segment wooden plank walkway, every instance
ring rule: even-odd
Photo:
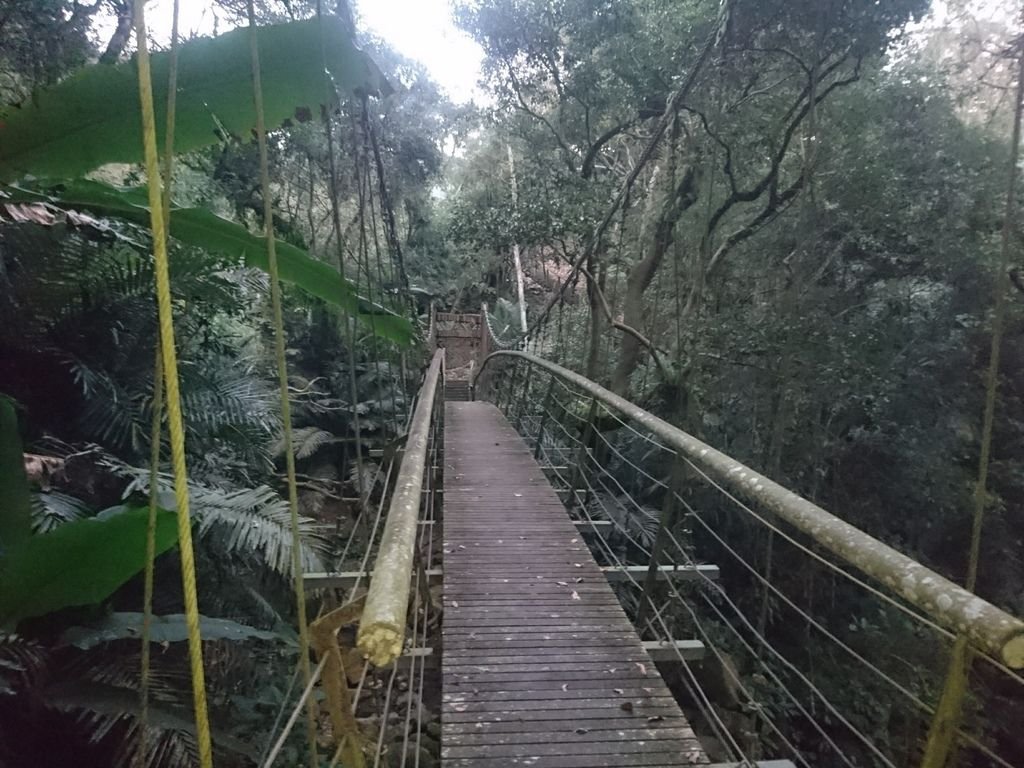
[[[690,765],[707,762],[691,729],[643,646],[601,571],[525,443],[493,404],[480,402],[450,402],[445,404],[444,475],[444,571],[442,763],[446,768],[498,768],[502,766],[535,766],[539,768],[587,768]]]

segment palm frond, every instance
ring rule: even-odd
[[[308,458],[316,453],[320,448],[337,440],[336,436],[330,432],[321,429],[317,427],[302,427],[293,429],[292,434],[294,455],[298,459]],[[271,449],[272,456],[279,457],[285,454],[284,437],[282,433],[275,441]]]
[[[58,491],[51,490],[42,492],[33,493],[31,499],[32,521],[33,530],[37,533],[46,533],[65,523],[87,516],[90,510],[87,504],[76,498]]]
[[[46,649],[38,643],[15,634],[0,631],[0,696],[12,695],[20,688],[33,687],[36,680],[41,677],[49,662],[49,655]]]
[[[290,513],[287,502],[271,489],[265,486],[245,490],[225,491],[198,486],[192,488],[192,500],[199,523],[199,533],[231,554],[258,557],[268,568],[285,577],[292,578],[292,540],[290,526]],[[304,571],[323,570],[322,554],[327,544],[311,518],[300,517],[299,530],[303,542],[302,563]]]

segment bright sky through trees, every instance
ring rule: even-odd
[[[432,76],[456,102],[466,102],[480,96],[476,89],[483,53],[478,44],[456,27],[452,18],[452,0],[352,0],[358,27],[381,37],[402,54],[423,64]],[[1008,23],[1012,12],[1001,0],[935,0],[931,14],[913,27],[923,32],[937,25],[962,22],[957,11],[965,9],[975,18],[994,18]],[[180,25],[184,35],[211,34],[217,29],[222,32],[231,25],[224,12],[218,13],[207,0],[181,0]],[[173,0],[154,0],[147,9],[152,36],[159,42],[170,35]],[[109,31],[102,21],[101,37],[109,38]]]
[[[401,53],[424,64],[438,83],[442,85],[452,98],[459,102],[469,101],[473,96],[483,54],[477,43],[455,27],[452,17],[450,0],[356,0],[355,9],[365,26],[389,42]]]
[[[483,53],[478,44],[456,27],[452,19],[450,0],[353,0],[353,6],[359,28],[380,36],[402,54],[425,65],[433,79],[441,85],[456,102],[465,102],[474,98]],[[226,14],[205,0],[180,0],[180,28],[185,38],[197,34],[208,35],[231,28]],[[147,5],[147,17],[151,36],[158,42],[169,40],[172,20],[173,0],[156,0]],[[97,19],[99,37],[105,40],[109,38],[114,22],[112,16]]]

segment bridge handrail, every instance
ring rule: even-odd
[[[524,343],[526,339],[526,335],[517,335],[512,341],[506,341],[498,337],[491,323],[491,318],[487,303],[483,303],[481,312],[486,329],[490,340],[497,349],[502,350],[508,350],[519,346]]]
[[[401,655],[404,641],[418,523],[430,430],[436,406],[439,382],[443,376],[445,351],[439,348],[434,353],[423,383],[417,405],[411,420],[398,475],[392,496],[357,636],[357,646],[372,663],[384,667]]]
[[[492,352],[483,362],[473,381],[473,388],[492,360],[500,357],[519,358],[573,384],[595,399],[645,428],[698,465],[720,483],[762,505],[862,572],[877,580],[952,632],[964,635],[975,646],[1015,669],[1024,668],[1024,622],[963,588],[907,556],[694,437],[579,374],[530,353],[510,350]]]

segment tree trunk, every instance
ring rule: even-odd
[[[623,303],[623,323],[633,328],[643,327],[644,305],[643,298],[674,239],[675,227],[682,214],[692,206],[696,200],[697,176],[696,165],[686,167],[681,179],[662,206],[662,211],[656,224],[649,253],[633,266],[628,275]],[[621,341],[619,358],[612,375],[611,390],[621,396],[628,398],[631,374],[639,364],[643,347],[637,339],[625,333]]]
[[[112,64],[117,62],[124,50],[130,38],[134,23],[134,6],[132,0],[124,0],[114,4],[117,15],[117,21],[115,29],[104,52],[98,61],[102,64]]]
[[[512,246],[514,266],[516,274],[517,289],[520,314],[521,331],[525,335],[528,330],[525,299],[524,279],[518,243],[514,241]],[[511,145],[507,146],[511,182],[513,208],[516,212],[518,208],[518,193],[513,154]]]
[[[594,276],[598,283],[597,291],[588,279],[587,283],[590,317],[590,322],[586,371],[587,378],[599,382],[603,378],[601,374],[601,344],[602,334],[606,325],[598,291],[604,292],[607,270],[607,266],[598,260],[595,255],[588,259],[587,268],[589,273]]]

